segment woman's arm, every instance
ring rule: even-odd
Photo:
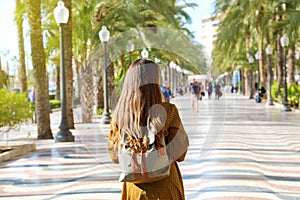
[[[189,144],[189,140],[186,132],[183,126],[177,109],[175,105],[170,104],[172,107],[169,116],[168,115],[169,120],[166,125],[167,126],[168,134],[166,137],[167,150],[172,160],[176,161],[175,160],[179,162],[184,160]]]

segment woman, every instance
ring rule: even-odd
[[[176,106],[166,102],[162,102],[162,93],[160,88],[159,79],[160,75],[159,66],[151,60],[143,59],[137,59],[130,67],[126,75],[120,97],[112,118],[108,140],[108,148],[113,162],[118,163],[118,148],[120,141],[126,137],[127,145],[131,145],[134,151],[139,151],[146,147],[149,139],[144,133],[148,131],[155,133],[155,144],[160,145],[163,137],[164,137],[171,167],[169,176],[161,180],[150,183],[138,183],[124,182],[122,190],[122,199],[134,200],[141,199],[177,199],[175,200],[185,199],[182,178],[177,162],[183,161],[185,157],[189,143],[187,135],[182,125]]]

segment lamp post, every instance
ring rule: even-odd
[[[272,96],[271,96],[272,80],[272,68],[271,55],[272,51],[271,46],[269,43],[266,48],[266,51],[268,63],[268,94],[267,94],[268,96],[267,105],[274,105],[273,102]]]
[[[108,86],[107,67],[107,57],[106,47],[108,40],[109,42],[110,33],[107,29],[106,26],[102,26],[102,28],[99,32],[98,34],[101,42],[103,43],[104,55],[104,67],[103,65],[104,71],[103,83],[104,95],[104,110],[101,119],[101,123],[104,124],[109,124],[111,120],[110,113],[109,113],[108,94]]]
[[[59,131],[55,137],[55,142],[74,142],[74,137],[70,131],[69,129],[70,129],[67,117],[67,108],[66,87],[66,78],[65,74],[64,55],[64,50],[63,25],[67,23],[68,22],[69,14],[69,10],[64,6],[64,2],[60,0],[57,5],[57,6],[54,10],[54,16],[56,21],[59,26],[60,30],[60,69],[61,83],[60,81],[61,92],[60,96],[61,100],[61,121],[59,127]]]
[[[258,62],[258,69],[257,84],[257,90],[259,94],[260,86],[260,67]],[[259,51],[257,51],[255,55],[256,60],[259,62],[260,58],[261,60],[261,55]]]
[[[281,37],[280,41],[281,45],[283,48],[283,61],[284,77],[284,98],[283,107],[282,111],[291,111],[291,109],[288,101],[287,86],[287,77],[286,60],[286,47],[287,47],[289,43],[289,39],[287,35],[285,34]]]
[[[251,55],[248,57],[248,61],[250,65],[250,95],[249,99],[253,99],[254,98],[253,95],[253,72],[252,65],[254,61],[253,57]]]
[[[149,56],[149,51],[148,53],[147,49],[144,48],[141,53],[142,58],[147,59]]]

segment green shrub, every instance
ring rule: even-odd
[[[299,106],[300,90],[300,86],[296,83],[292,83],[288,88],[288,98],[289,104],[293,107],[297,108]]]
[[[287,89],[288,99],[290,106],[294,107],[298,107],[299,106],[300,92],[300,87],[297,83],[293,83],[289,85]],[[272,85],[272,89],[271,94],[273,99],[278,102],[278,81],[274,81]],[[284,94],[284,88],[280,88],[282,94]],[[279,102],[279,103],[283,103],[281,102]]]
[[[104,110],[105,109],[101,108],[97,110],[97,115],[101,115],[100,116],[103,114]]]
[[[271,87],[271,95],[273,99],[273,100],[278,101],[278,82],[277,81],[273,81],[273,83]]]
[[[104,110],[104,108],[101,108],[97,110],[97,115],[101,116],[103,114]],[[112,114],[111,108],[109,111],[110,114]]]
[[[1,95],[0,102],[0,128],[4,127],[7,128],[7,131],[15,127],[15,126],[24,122],[27,122],[32,119],[34,111],[34,107],[32,103],[28,101],[28,100],[25,94],[19,94],[15,92],[11,91],[5,91],[4,89],[0,89],[0,97]]]
[[[61,107],[61,103],[60,100],[52,100],[48,101],[50,102],[50,108],[53,109],[60,108]]]

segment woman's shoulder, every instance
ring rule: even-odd
[[[164,107],[168,114],[169,117],[172,113],[177,112],[177,108],[176,105],[168,102],[162,102],[162,106]]]
[[[171,103],[164,102],[162,105],[165,109],[167,113],[166,126],[167,127],[173,127],[178,128],[180,126],[181,122],[181,121],[178,109],[177,109],[176,105],[175,105]]]
[[[161,105],[166,109],[172,109],[173,107],[177,107],[173,104],[168,102],[162,102]]]

